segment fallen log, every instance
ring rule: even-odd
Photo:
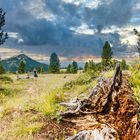
[[[116,67],[113,77],[113,78],[108,79],[102,78],[101,77],[97,85],[93,90],[93,91],[88,97],[81,100],[79,99],[75,99],[77,100],[71,102],[71,104],[67,103],[62,103],[62,105],[69,106],[68,108],[70,108],[65,112],[61,113],[62,117],[62,122],[64,123],[66,122],[73,123],[73,126],[71,126],[79,132],[77,135],[70,137],[67,138],[67,140],[110,140],[131,140],[138,139],[138,131],[139,129],[137,115],[139,107],[139,104],[138,104],[133,96],[133,91],[132,91],[128,81],[128,76],[124,74],[122,76],[122,72],[118,63]],[[74,107],[70,106],[74,104]]]

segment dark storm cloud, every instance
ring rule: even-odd
[[[120,35],[117,33],[109,33],[105,34],[101,33],[96,33],[93,35],[89,35],[77,34],[71,30],[71,27],[75,28],[75,29],[84,23],[88,25],[92,29],[98,29],[99,32],[104,28],[109,27],[113,25],[120,27],[128,24],[131,19],[133,15],[133,6],[137,0],[113,0],[109,4],[102,0],[98,7],[89,8],[85,6],[85,3],[83,3],[76,5],[73,3],[67,3],[61,0],[35,0],[31,1],[35,4],[39,1],[40,3],[43,2],[42,11],[44,12],[43,15],[49,12],[55,17],[55,20],[50,20],[43,17],[38,18],[40,13],[33,13],[35,9],[31,10],[27,9],[29,1],[27,0],[0,0],[0,5],[7,13],[7,23],[6,30],[13,32],[17,32],[24,42],[15,44],[15,40],[11,46],[16,48],[21,45],[22,47],[21,49],[29,50],[34,52],[48,54],[54,51],[64,56],[88,55],[89,54],[100,55],[102,50],[103,43],[108,39],[113,46],[113,51],[118,50],[122,45],[120,41]],[[128,48],[127,47],[123,48],[124,53]],[[9,39],[8,43],[13,41]]]
[[[81,25],[82,20],[82,16],[84,16],[80,13],[83,12],[82,9],[81,5],[76,5],[72,3],[65,3],[64,1],[60,0],[44,0],[46,8],[47,9],[56,16],[60,23],[61,21],[63,24],[69,26],[67,27],[72,26],[77,26]]]
[[[138,0],[112,0],[109,4],[106,2],[101,3],[96,9],[85,8],[85,20],[89,22],[87,23],[91,26],[95,27],[100,31],[102,28],[111,26],[112,25],[119,26],[126,25],[130,20],[133,14],[133,10],[135,3]]]

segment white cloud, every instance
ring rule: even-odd
[[[135,45],[137,44],[137,39],[136,35],[134,35],[133,29],[135,28],[140,31],[140,26],[134,26],[130,25],[132,26],[127,26],[123,27],[119,28],[121,27],[112,26],[109,28],[105,28],[107,29],[102,30],[102,33],[106,34],[109,33],[113,33],[117,32],[121,37],[120,36],[121,42],[122,44]]]
[[[24,41],[20,35],[18,34],[20,33],[14,32],[8,32],[8,34],[9,38],[13,38],[11,39],[17,40],[18,43],[23,43]]]
[[[81,34],[94,35],[95,33],[96,32],[92,29],[90,29],[88,25],[84,23],[82,25],[76,28],[73,27],[70,29],[76,32],[74,33]]]
[[[100,3],[101,5],[101,1],[103,0],[63,0],[64,2],[69,3],[74,3],[72,4],[78,5],[82,4],[86,7],[93,8],[97,8]]]
[[[24,41],[24,40],[20,38],[19,40],[18,38],[18,43],[23,43]]]
[[[86,7],[92,8],[96,8],[101,4],[101,0],[93,0],[95,1],[91,0],[86,3]]]
[[[76,5],[78,5],[86,2],[86,0],[62,0],[67,3],[72,3]]]
[[[8,32],[8,36],[12,38],[17,39],[18,37],[18,33],[14,32]]]
[[[25,9],[31,13],[32,15],[38,19],[43,19],[41,18],[48,20],[48,21],[52,21],[55,20],[55,16],[51,13],[45,8],[45,2],[44,4],[43,0],[30,0],[29,2],[28,0],[26,7],[25,5]]]

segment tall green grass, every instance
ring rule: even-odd
[[[137,101],[140,103],[140,64],[138,65],[139,64],[136,65],[131,68],[131,72],[132,72],[131,76],[129,80],[131,86],[134,92],[134,95]],[[140,116],[140,114],[138,115]],[[140,121],[140,117],[139,118]]]
[[[134,90],[134,93],[138,95],[139,97],[140,95],[140,65],[135,65],[135,67],[134,65],[132,69],[131,67],[131,73],[132,71],[130,79],[129,80],[131,86]]]

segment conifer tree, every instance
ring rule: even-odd
[[[72,65],[70,63],[67,68],[67,72],[66,70],[67,73],[71,73],[71,69]]]
[[[60,71],[60,61],[56,53],[52,53],[50,59],[49,72],[52,73],[59,73]]]
[[[110,66],[111,60],[113,53],[110,45],[108,41],[106,41],[103,47],[102,58],[102,64],[104,68],[108,66]]]
[[[25,60],[21,60],[19,64],[18,71],[21,73],[25,73],[26,69],[26,65],[24,61]]]
[[[126,70],[127,69],[127,65],[125,59],[122,59],[121,63],[120,64],[122,70]]]
[[[71,73],[77,73],[78,71],[78,65],[76,61],[73,61],[72,64],[71,69]]]
[[[88,66],[88,62],[86,62],[84,66],[84,72],[87,72]]]

